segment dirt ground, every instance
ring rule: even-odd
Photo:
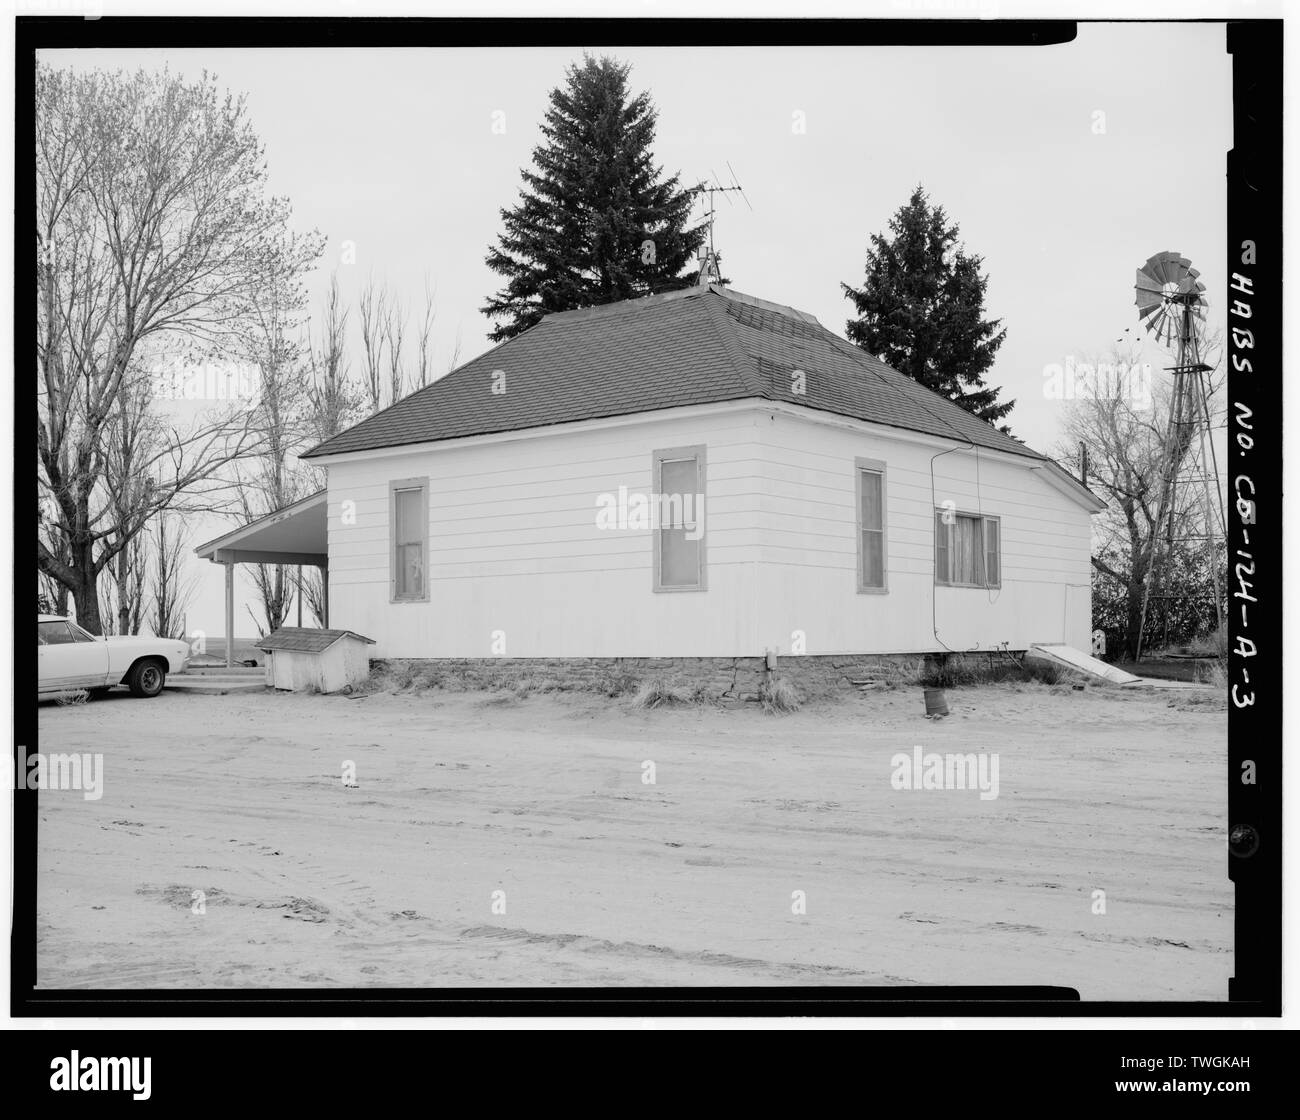
[[[1217,695],[1002,685],[949,690],[950,718],[927,722],[919,689],[879,692],[776,717],[751,709],[632,710],[627,701],[584,696],[452,693],[354,698],[274,694],[112,696],[80,706],[41,706],[41,751],[103,753],[104,796],[92,801],[73,791],[40,792],[38,984],[43,988],[626,985],[1051,984],[1076,987],[1085,999],[1223,1000],[1232,967],[1232,903],[1224,838],[1226,713]],[[894,789],[892,755],[924,751],[998,753],[999,797],[983,801],[977,791]],[[356,786],[341,780],[346,761],[355,762]]]

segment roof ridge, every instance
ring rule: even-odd
[[[706,298],[703,302],[710,320],[728,352],[735,370],[744,386],[755,396],[765,399],[773,399],[769,381],[762,374],[757,364],[740,339],[735,320],[728,314],[720,301]],[[718,294],[711,284],[708,289],[709,294]]]
[[[568,322],[610,316],[626,312],[632,312],[674,300],[700,295],[705,290],[693,285],[687,287],[629,297],[625,299],[549,313],[539,322]]]

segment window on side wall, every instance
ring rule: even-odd
[[[959,587],[998,588],[1000,584],[1000,518],[952,510],[935,509],[935,578],[938,585]]]
[[[654,530],[654,591],[701,591],[707,589],[705,537],[705,494],[706,462],[704,445],[655,451],[652,462]]]
[[[881,593],[887,591],[886,506],[886,472],[884,462],[859,457],[856,461],[855,498],[856,502],[857,592],[862,593]]]
[[[427,561],[428,527],[428,484],[426,478],[393,481],[390,485],[391,598],[392,602],[427,601],[429,596]]]

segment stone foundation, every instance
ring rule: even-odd
[[[850,693],[877,684],[915,684],[942,668],[983,667],[1005,655],[960,653],[956,654],[827,655],[778,655],[774,670],[767,669],[765,657],[486,658],[398,659],[371,662],[373,666],[399,678],[407,674],[421,686],[460,689],[505,689],[590,691],[612,696],[635,692],[644,682],[657,679],[668,689],[714,702],[743,702],[760,700],[763,688],[778,680],[791,684],[803,699]]]

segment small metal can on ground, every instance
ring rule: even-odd
[[[950,714],[944,690],[940,689],[924,689],[924,695],[927,717],[938,716],[946,716]]]

